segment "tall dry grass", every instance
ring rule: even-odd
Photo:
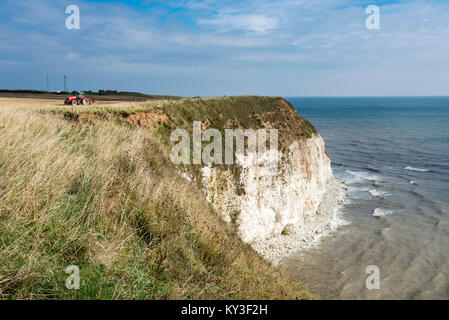
[[[208,299],[271,298],[275,299],[310,298],[306,291],[283,276],[238,239],[237,235],[221,221],[198,189],[180,178],[159,138],[148,131],[133,128],[110,121],[101,121],[91,125],[79,125],[36,111],[55,106],[53,102],[0,99],[0,298],[7,299]],[[81,288],[76,291],[65,289],[65,267],[76,264],[81,270]]]

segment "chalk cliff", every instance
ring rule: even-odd
[[[166,146],[174,145],[171,134],[179,129],[184,130],[187,141],[187,163],[174,163],[183,176],[199,187],[224,221],[235,228],[241,239],[275,264],[286,254],[310,242],[315,238],[334,228],[337,223],[335,207],[342,202],[341,184],[333,178],[329,158],[325,151],[324,141],[311,123],[301,116],[295,108],[283,98],[277,97],[241,96],[235,97],[182,99],[177,101],[144,105],[129,112],[117,112],[116,116],[134,126],[143,127],[150,130],[160,137]],[[260,130],[266,131],[267,147],[261,151],[247,148],[244,154],[235,153],[236,158],[234,164],[198,164],[195,160],[195,132],[205,133],[207,129],[212,129],[224,138],[227,129],[236,130],[254,130],[258,134]],[[82,122],[88,122],[97,117],[107,117],[99,112],[92,112],[88,114],[64,115]],[[271,130],[276,131],[277,148],[271,148]],[[199,137],[199,146],[204,150],[209,145]],[[226,149],[224,142],[219,149]],[[114,109],[107,109],[108,114]]]
[[[278,155],[280,160],[276,162],[272,151],[268,150],[261,156],[253,155],[242,161],[237,161],[240,171],[237,182],[232,170],[216,166],[206,166],[202,169],[203,179],[203,189],[208,199],[222,216],[224,220],[235,224],[242,240],[249,243],[281,234],[287,234],[295,230],[308,227],[305,223],[307,216],[315,215],[319,205],[326,191],[326,186],[333,178],[329,159],[325,152],[323,139],[315,133],[312,137],[301,140],[295,141],[286,150],[280,150]],[[258,157],[254,162],[251,157]]]
[[[235,104],[234,108],[239,110],[239,114],[224,112],[217,106],[216,110],[224,128],[259,129],[277,129],[279,133],[279,144],[278,151],[269,149],[260,153],[248,151],[247,156],[237,155],[236,163],[232,166],[220,165],[202,165],[198,179],[207,198],[224,220],[234,225],[243,242],[252,243],[276,236],[310,231],[309,218],[317,214],[317,210],[326,192],[326,187],[333,179],[329,158],[325,152],[324,141],[314,127],[296,111],[292,105],[282,98],[251,97],[256,100],[250,105],[238,105],[244,97],[239,97],[230,104]],[[203,131],[209,127],[215,128],[210,114],[202,122]]]

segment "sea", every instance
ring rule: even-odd
[[[310,249],[295,252],[281,261],[280,267],[308,288],[319,299],[449,299],[449,97],[321,98],[309,98],[287,97],[297,110],[315,126],[326,143],[326,151],[331,159],[334,176],[346,182],[347,194],[345,203],[340,209],[341,223],[337,230]]]

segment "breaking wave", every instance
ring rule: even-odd
[[[373,213],[373,216],[380,217],[387,215],[393,214],[396,211],[392,210],[384,209],[380,208],[376,208]]]
[[[408,166],[403,169],[405,170],[413,171],[422,172],[427,172],[431,171],[427,169],[418,168],[410,166]]]
[[[350,174],[360,180],[380,181],[382,181],[382,179],[377,175],[359,171],[355,171],[347,170],[345,171]]]
[[[391,196],[391,194],[387,192],[383,191],[379,191],[375,189],[371,189],[373,190],[369,190],[369,192],[372,196],[377,197],[384,197]]]

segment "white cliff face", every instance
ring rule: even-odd
[[[239,234],[244,242],[251,243],[294,231],[299,232],[307,226],[308,217],[315,215],[326,190],[326,186],[333,178],[329,159],[325,152],[323,139],[319,135],[315,135],[311,138],[294,142],[287,150],[283,151],[266,150],[262,155],[250,154],[244,157],[238,157],[237,163],[239,174],[234,173],[229,169],[218,167],[207,166],[202,169],[203,187],[208,201],[212,203],[225,221],[235,224]]]

